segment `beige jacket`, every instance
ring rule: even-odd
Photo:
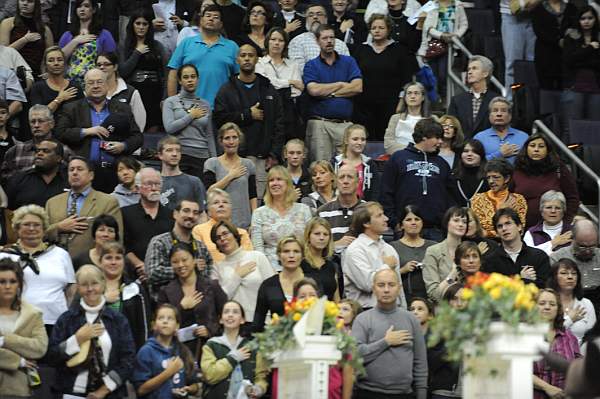
[[[440,282],[448,277],[454,266],[454,261],[448,254],[447,240],[446,240],[427,248],[423,261],[423,278],[429,298],[438,304],[442,298],[443,292],[440,286]]]
[[[20,368],[21,357],[29,360],[41,358],[46,352],[48,344],[48,339],[42,317],[42,312],[37,308],[27,303],[22,302],[19,316],[16,322],[16,327],[13,333],[4,336],[4,342],[2,347],[0,347],[0,396],[22,396],[26,397],[31,395],[31,391],[28,384],[27,376],[24,370]]]

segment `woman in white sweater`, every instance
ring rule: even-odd
[[[241,304],[248,319],[253,319],[256,305],[258,290],[263,281],[276,273],[267,257],[262,252],[245,250],[240,246],[241,238],[236,227],[227,221],[220,221],[211,228],[211,239],[216,245],[219,251],[226,256],[224,260],[216,264],[215,270],[219,283],[227,295],[229,300],[235,300]]]
[[[420,120],[431,116],[430,106],[425,87],[421,83],[415,82],[411,82],[404,86],[401,99],[396,114],[392,115],[385,133],[384,140],[384,146],[386,153],[390,155],[399,150],[403,149],[410,143],[415,143],[412,136],[415,124]]]

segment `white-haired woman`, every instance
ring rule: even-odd
[[[133,368],[135,347],[129,323],[124,315],[108,305],[105,298],[106,279],[103,273],[98,267],[91,265],[84,265],[76,273],[77,289],[81,299],[59,317],[50,338],[48,356],[52,364],[56,367],[61,378],[57,379],[56,390],[65,397],[69,395],[88,398],[116,399],[126,397],[125,382],[129,377]]]
[[[542,217],[541,221],[532,227],[528,229],[524,236],[524,242],[528,245],[542,250],[548,254],[570,244],[572,239],[571,224],[564,220],[567,206],[567,201],[563,193],[553,190],[549,190],[541,196],[539,209]]]
[[[49,225],[48,217],[44,209],[37,205],[27,205],[19,208],[14,212],[12,226],[18,238],[15,244],[4,247],[0,253],[0,258],[9,257],[13,260],[20,262],[23,269],[25,285],[22,295],[24,300],[42,310],[44,322],[49,333],[60,315],[66,311],[74,293],[75,275],[71,259],[67,251],[57,246],[51,245],[43,241],[44,234]]]

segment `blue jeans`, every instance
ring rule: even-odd
[[[534,61],[534,50],[536,38],[530,18],[522,19],[510,14],[501,14],[501,25],[503,48],[505,59],[505,85],[509,99],[512,95],[511,85],[514,83],[514,72],[513,65],[516,60],[521,60]]]

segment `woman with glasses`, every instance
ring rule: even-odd
[[[241,237],[236,227],[228,221],[220,221],[215,224],[211,230],[210,236],[220,252],[225,255],[225,259],[215,264],[215,272],[218,280],[229,299],[240,302],[248,319],[253,321],[258,292],[262,282],[276,273],[266,256],[262,252],[247,250],[241,247]]]
[[[449,165],[451,169],[455,169],[460,160],[456,155],[457,148],[462,145],[464,138],[461,125],[458,119],[451,115],[444,115],[439,119],[443,129],[443,139],[439,154]]]
[[[113,99],[117,101],[129,104],[131,108],[135,121],[140,131],[143,132],[146,125],[146,110],[142,101],[139,91],[132,86],[126,83],[124,79],[119,76],[119,60],[116,53],[113,52],[109,53],[103,53],[98,56],[96,60],[96,66],[101,70],[107,74],[107,82],[108,92],[106,98],[109,100]]]
[[[486,164],[486,177],[490,189],[485,192],[477,194],[472,198],[471,207],[479,219],[486,237],[495,238],[497,234],[493,224],[492,219],[496,211],[501,208],[511,208],[516,211],[522,224],[524,225],[528,207],[525,199],[522,195],[509,191],[509,187],[513,174],[513,167],[509,162],[503,159],[493,159]]]
[[[540,221],[541,217],[540,199],[543,194],[550,190],[562,192],[566,200],[563,218],[570,224],[579,207],[579,197],[576,182],[568,167],[563,163],[551,144],[543,135],[533,133],[525,142],[516,158],[513,180],[514,186],[514,192],[523,195],[527,202],[528,208],[525,228],[533,226]]]
[[[563,258],[553,264],[551,268],[551,276],[548,280],[547,287],[553,289],[559,294],[564,311],[564,327],[572,332],[576,337],[581,346],[584,335],[595,325],[597,319],[593,303],[588,299],[583,297],[583,290],[581,280],[581,273],[576,263],[572,259]]]
[[[236,42],[240,47],[245,44],[248,44],[255,48],[257,56],[260,57],[265,53],[265,41],[266,35],[272,24],[272,12],[268,6],[261,1],[252,1],[247,8],[246,14],[242,22],[242,34],[237,38]]]
[[[527,230],[524,236],[524,242],[529,246],[535,247],[542,250],[549,255],[553,252],[570,244],[572,239],[571,224],[565,220],[566,200],[564,195],[560,192],[550,190],[541,196],[539,208],[541,213],[541,220],[535,225]]]

